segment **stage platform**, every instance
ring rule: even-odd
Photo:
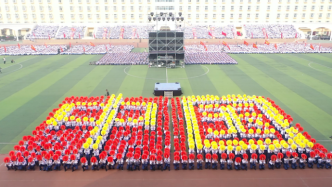
[[[181,96],[182,94],[180,83],[176,82],[177,83],[155,83],[154,94],[156,96],[164,96],[164,92],[166,91],[167,92],[173,92],[173,96]]]

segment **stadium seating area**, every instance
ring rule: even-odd
[[[44,39],[55,38],[55,35],[59,28],[59,26],[54,26],[40,25],[36,25],[34,29],[31,32],[31,34],[28,34],[26,38],[29,39]]]
[[[83,38],[84,34],[84,30],[86,26],[70,26],[72,27],[66,26],[61,26],[55,38],[58,39],[69,39],[73,38],[74,39],[78,39]]]
[[[234,34],[233,29],[234,31],[234,25],[229,25],[221,27],[220,26],[204,25],[191,25],[193,26],[188,26],[184,28],[180,29],[180,30],[184,32],[184,38],[187,39],[195,39],[193,38],[202,39],[210,39],[214,37],[214,38],[221,39],[225,38],[230,39],[234,38]],[[223,32],[224,34],[224,35],[222,34]]]
[[[294,26],[295,25],[277,24],[249,24],[244,26],[247,38],[256,39],[268,38],[271,39],[278,39],[282,38],[286,39],[293,38],[301,38],[301,33],[297,32]]]

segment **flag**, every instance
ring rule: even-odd
[[[47,48],[46,42],[45,44],[44,42],[44,46]]]
[[[276,50],[278,48],[276,42],[274,46],[275,48]]]
[[[250,44],[248,42],[244,40],[244,44],[247,46]]]
[[[253,33],[251,33],[251,38],[253,38]]]
[[[83,50],[85,54],[85,47],[83,45]]]
[[[281,39],[283,39],[283,33],[281,31]]]
[[[96,38],[95,34],[94,33],[94,38]]]
[[[33,33],[34,38],[35,37],[35,33]]]
[[[8,51],[7,50],[5,45],[4,48],[4,52]]]
[[[109,43],[109,44],[111,48],[111,43]]]
[[[94,47],[95,47],[95,44],[91,42],[90,41],[90,45]]]
[[[63,34],[64,38],[66,38],[66,34],[64,32]]]
[[[204,44],[205,51],[207,51],[208,50],[206,46]]]
[[[48,33],[49,41],[50,39],[50,35]]]
[[[36,48],[32,45],[31,44],[31,49],[35,51],[36,51]]]
[[[242,35],[240,31],[237,31],[237,35],[240,36]]]
[[[61,52],[63,52],[63,50],[61,46],[60,47]]]
[[[81,36],[79,32],[79,39],[81,39]]]
[[[105,45],[106,51],[108,51],[107,45]]]
[[[213,36],[210,30],[208,33],[208,36],[209,34],[212,38]]]
[[[319,44],[319,51],[321,51],[321,44]]]
[[[225,46],[227,46],[227,43],[224,41],[221,43]]]
[[[297,32],[295,35],[295,38],[297,38]]]
[[[69,48],[71,48],[71,42],[69,42]]]
[[[314,50],[314,46],[311,44],[310,43],[310,47],[313,51]]]
[[[258,48],[256,44],[253,44],[253,48],[257,48],[256,49]]]
[[[183,46],[184,50],[186,50],[185,45],[184,48]]]
[[[200,41],[200,44],[204,46],[205,46],[204,42]]]
[[[223,34],[226,38],[227,34],[226,33],[222,31],[222,36]]]
[[[265,44],[269,45],[271,43],[267,40],[265,40]]]
[[[20,44],[18,42],[18,47],[20,50]]]

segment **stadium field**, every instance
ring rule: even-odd
[[[2,73],[0,75],[0,153],[8,153],[23,135],[30,135],[32,130],[44,120],[50,111],[68,96],[97,96],[104,95],[107,88],[111,94],[123,93],[124,97],[138,96],[153,97],[154,82],[180,82],[184,95],[204,95],[208,94],[219,95],[235,94],[260,95],[271,98],[283,109],[294,118],[294,123],[300,123],[309,134],[328,149],[332,149],[332,142],[330,138],[332,134],[332,54],[248,54],[244,55],[230,55],[238,61],[238,65],[188,65],[184,68],[171,69],[157,68],[148,68],[148,66],[91,66],[88,62],[100,59],[102,55],[77,55],[67,56],[63,55],[49,56],[7,56],[5,66],[1,60]],[[12,59],[16,60],[14,64],[10,63]]]

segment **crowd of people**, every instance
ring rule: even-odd
[[[244,25],[245,32],[246,34],[246,38],[257,39],[267,38],[272,39],[278,39],[282,38],[286,39],[293,38],[301,38],[301,34],[296,30],[294,25],[288,24],[246,24],[248,25]]]
[[[207,25],[190,25],[192,26],[187,26],[180,29],[180,30],[184,32],[184,38],[187,39],[210,39],[214,38],[219,39],[233,39],[234,37],[234,25],[219,26]]]
[[[59,28],[59,26],[43,25],[36,25],[31,32],[32,33],[27,34],[26,38],[29,39],[46,39],[55,38],[55,35]]]
[[[48,115],[47,119],[33,130],[31,135],[23,137],[4,160],[5,166],[10,170],[33,170],[37,169],[45,171],[60,170],[100,170],[125,169],[130,171],[139,170],[170,170],[173,165],[174,170],[213,169],[227,170],[270,169],[290,169],[321,168],[331,169],[332,154],[322,145],[316,142],[309,133],[304,131],[303,127],[298,123],[294,125],[293,118],[278,106],[273,100],[259,96],[235,95],[220,96],[209,95],[193,96],[171,99],[161,97],[149,98],[138,97],[123,98],[121,93],[117,97],[113,95],[104,97],[68,97]],[[167,108],[171,107],[171,114]],[[170,150],[174,147],[174,151]]]
[[[107,54],[98,61],[97,60],[96,65],[147,65],[148,63],[148,53],[144,52],[140,53],[130,52],[122,53],[114,53],[112,52]]]
[[[84,37],[84,31],[86,27],[87,26],[61,26],[58,31],[55,37],[57,39],[80,39]]]
[[[58,54],[58,50],[61,48],[62,50],[66,50],[68,46],[64,45],[36,45],[32,47],[31,45],[22,45],[18,46],[16,45],[14,46],[7,46],[5,50],[4,47],[0,48],[0,55],[18,56],[19,55],[54,55]]]
[[[133,39],[131,38],[138,39],[136,38],[144,39],[148,39],[149,35],[148,36],[149,31],[153,30],[154,26],[152,25],[119,25],[117,26],[110,27],[108,32],[107,33],[108,38],[107,36],[106,38],[115,39],[119,39],[120,37],[123,39]],[[104,31],[104,28],[102,28],[100,29]]]

